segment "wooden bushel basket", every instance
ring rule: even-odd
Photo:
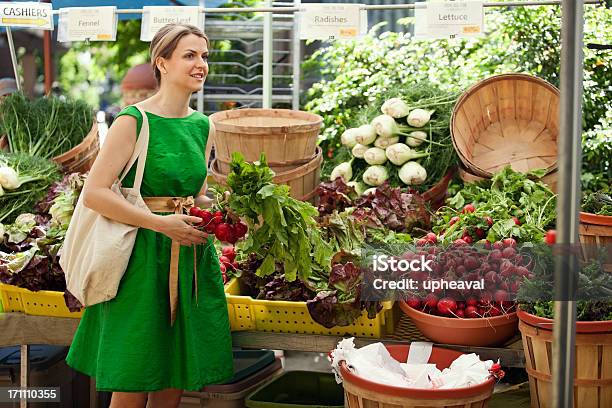
[[[468,89],[459,99],[454,107],[451,119],[451,134],[454,146],[462,163],[473,174],[480,177],[487,177],[509,165],[516,171],[525,172],[534,169],[545,168],[549,173],[557,168],[557,146],[559,107],[559,89],[539,78],[523,74],[504,74],[487,78]]]
[[[612,407],[612,321],[604,322],[577,322],[575,346],[576,354],[576,364],[574,378],[574,408],[607,408]],[[531,401],[531,408],[545,408],[552,407],[552,378],[553,320],[541,318],[519,310],[519,328],[521,332],[526,361],[526,368],[529,378]]]
[[[54,161],[62,166],[63,170],[68,173],[77,172],[84,173],[90,170],[96,158],[99,151],[99,146],[98,127],[96,122],[94,121],[90,131],[82,142],[67,152],[53,158]]]
[[[317,147],[317,154],[310,162],[291,170],[280,173],[277,172],[272,181],[277,184],[287,184],[291,189],[291,196],[300,200],[313,202],[317,186],[319,186],[321,165],[323,160],[321,148]],[[220,171],[218,167],[218,160],[214,159],[211,165],[211,175],[216,182],[221,185],[227,185],[227,175]]]
[[[495,381],[492,377],[486,382],[469,387],[449,389],[414,389],[375,383],[354,374],[348,369],[345,362],[341,362],[340,367],[345,395],[345,405],[349,408],[459,408],[483,408],[487,406],[493,392]],[[441,370],[450,366],[451,362],[463,354],[457,351],[440,348],[434,346],[429,360],[429,364],[435,364]],[[385,345],[394,359],[404,363],[407,359],[409,346],[399,345]]]
[[[283,172],[295,169],[313,160],[316,153],[316,142],[323,119],[318,115],[300,111],[281,109],[238,109],[234,110],[216,112],[209,117],[214,123],[216,131],[215,140],[215,152],[218,163],[218,169],[223,173],[228,173],[233,152],[241,152],[247,161],[252,162],[259,160],[261,153],[265,153],[269,166],[276,171]]]
[[[588,213],[580,212],[579,237],[582,250],[582,254],[585,261],[588,262],[599,258],[601,249],[605,248],[607,256],[603,261],[603,269],[607,272],[612,273],[612,216],[605,216]]]

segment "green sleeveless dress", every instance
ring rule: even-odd
[[[101,391],[132,392],[148,392],[171,388],[193,391],[200,390],[204,385],[222,382],[233,377],[233,360],[230,328],[220,266],[212,240],[197,247],[198,287],[197,303],[194,288],[194,264],[193,247],[180,246],[178,305],[175,325],[170,327],[169,286],[169,273],[171,240],[163,234],[141,228],[138,232],[134,248],[126,271],[121,281],[116,298],[109,301],[86,308],[75,335],[66,360],[71,367],[96,379],[96,388]],[[209,129],[209,119],[197,111],[184,118],[165,118],[147,112],[150,128],[150,140],[141,190],[142,197],[163,196],[197,196],[206,178],[205,150]],[[142,124],[142,118],[137,108],[130,106],[118,114],[136,117],[138,133]],[[135,164],[124,180],[123,186],[129,187],[134,184]]]

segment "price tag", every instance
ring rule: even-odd
[[[117,21],[116,7],[112,6],[106,7],[88,7],[60,8],[58,27],[58,41],[62,42],[73,41],[116,41]]]
[[[482,34],[484,31],[484,9],[482,0],[457,0],[453,1],[435,0],[431,0],[424,3],[417,3],[415,6],[415,37],[432,39],[443,38],[457,38],[468,37]]]
[[[35,29],[48,30],[53,30],[52,5],[49,3],[25,2],[14,3],[12,2],[0,2],[0,26],[22,27]]]
[[[141,41],[151,41],[159,29],[168,24],[189,24],[203,29],[204,25],[204,12],[200,13],[200,7],[194,6],[166,7],[162,6],[144,6],[143,13],[141,33]]]
[[[299,27],[300,27],[300,39],[315,40],[355,39],[367,32],[367,10],[361,10],[362,4],[301,4]]]

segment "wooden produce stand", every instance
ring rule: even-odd
[[[21,345],[21,385],[26,387],[28,376],[28,344],[70,345],[80,320],[75,318],[66,318],[28,315],[21,313],[0,313],[0,347]],[[233,346],[248,349],[273,349],[293,351],[321,352],[326,353],[334,349],[343,336],[300,334],[276,333],[255,331],[232,332]],[[500,359],[503,365],[509,367],[525,367],[525,361],[519,334],[501,348],[474,347],[450,345],[438,345],[444,347],[468,353],[476,353],[484,359]],[[358,348],[371,343],[380,342],[391,344],[408,344],[412,341],[427,341],[413,325],[407,316],[402,316],[394,333],[381,339],[375,338],[355,338],[355,343]],[[20,407],[27,407],[26,401],[22,401]]]

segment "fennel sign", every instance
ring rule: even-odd
[[[112,6],[104,7],[86,7],[64,8],[60,9],[58,28],[58,41],[62,42],[71,41],[115,41],[117,29],[117,20],[116,7]]]
[[[362,4],[333,4],[302,4],[299,14],[300,39],[309,40],[321,40],[352,39],[357,38],[362,35],[367,31],[367,11],[362,9]]]
[[[430,0],[425,3],[415,3],[415,38],[422,38],[436,39],[443,38],[460,38],[474,36],[482,34],[484,30],[484,9],[482,0],[457,0],[453,1],[435,0]]]
[[[0,2],[0,26],[19,27],[47,30],[53,30],[52,5],[49,3],[25,2]]]

